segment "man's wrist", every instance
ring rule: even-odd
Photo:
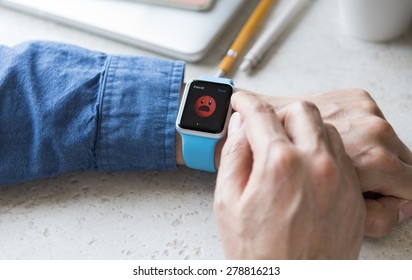
[[[177,165],[184,165],[183,155],[182,152],[182,140],[180,134],[179,134],[176,129],[176,161]],[[183,81],[180,92],[179,105],[180,106],[185,87],[186,84]]]

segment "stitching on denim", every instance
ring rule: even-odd
[[[98,96],[99,94],[98,100],[97,111],[98,109],[97,117],[98,115],[96,133],[94,147],[94,153],[96,164],[96,169],[98,170],[100,169],[101,157],[100,142],[99,140],[101,136],[100,134],[101,132],[101,128],[103,109],[103,99],[105,94],[107,78],[110,69],[112,58],[111,56],[108,56],[104,66],[104,68],[100,82],[101,87],[100,85]]]
[[[169,104],[167,104],[167,109],[166,120],[165,124],[167,124],[171,117],[170,115],[171,107],[173,106],[173,102],[170,97],[173,94],[175,87],[178,87],[178,99],[179,100],[180,93],[184,75],[184,68],[183,71],[183,75],[179,75],[184,67],[183,65],[176,61],[172,64],[171,87],[170,85],[169,97]],[[173,159],[169,159],[168,155],[169,153],[166,149],[167,145],[166,141],[169,140],[168,137],[167,133],[165,133],[164,142],[164,168],[170,168],[169,165],[169,161],[173,162]],[[176,151],[175,149],[174,157],[174,161],[176,161]],[[173,124],[174,124],[173,120],[171,120]],[[179,104],[181,103],[178,100]],[[176,144],[176,140],[175,138],[175,142]],[[176,135],[173,136],[176,137]]]

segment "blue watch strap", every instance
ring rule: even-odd
[[[210,172],[216,172],[216,169],[214,159],[215,149],[217,142],[222,138],[209,138],[180,132],[182,139],[182,148],[183,158],[186,165],[191,168],[196,169],[202,170]],[[208,81],[216,83],[229,84],[233,86],[233,82],[231,79],[215,77],[211,76],[202,76],[198,79],[201,80]]]
[[[214,155],[216,143],[221,139],[215,139],[198,136],[181,133],[182,139],[182,151],[185,164],[190,168],[202,170],[210,172],[216,172],[216,169],[214,161]]]

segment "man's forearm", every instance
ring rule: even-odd
[[[174,123],[178,106],[179,94],[184,72],[184,62],[145,57],[109,55],[70,45],[50,42],[30,42],[12,48],[0,45],[0,155],[0,185],[48,177],[68,172],[99,170],[100,171],[116,171],[158,169],[176,169],[175,140]]]

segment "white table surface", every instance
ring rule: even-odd
[[[212,210],[212,204],[215,176],[183,168],[170,172],[94,173],[68,174],[54,178],[0,188],[0,259],[219,259],[223,258]],[[274,95],[288,95],[313,92],[321,92],[351,87],[364,88],[372,94],[399,135],[408,146],[412,148],[412,30],[399,40],[386,44],[376,44],[359,41],[342,33],[339,24],[337,0],[317,0],[296,22],[273,49],[261,69],[251,76],[240,73],[234,75],[237,86],[262,93]],[[0,8],[0,44],[11,46],[27,40],[41,39],[67,42],[88,48],[117,54],[154,55],[148,52],[37,18]],[[412,259],[412,219],[395,228],[387,237],[379,239],[364,238],[360,259]],[[197,64],[188,64],[186,70],[186,80],[208,73],[214,73],[215,68],[240,22],[235,23],[205,60]]]

